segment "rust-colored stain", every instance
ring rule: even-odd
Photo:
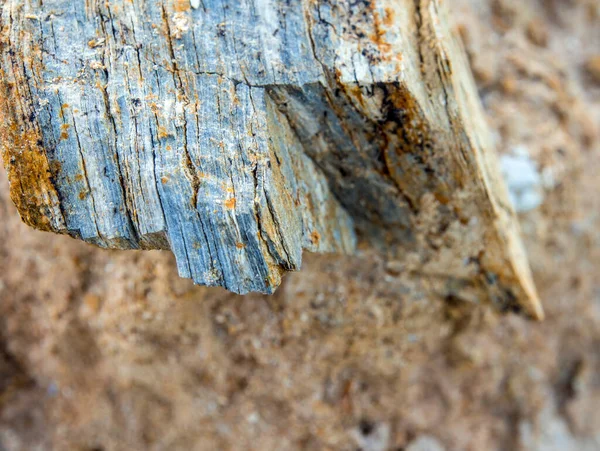
[[[60,110],[58,114],[60,119],[63,119],[64,117],[65,111],[68,107],[69,109],[69,104],[66,103],[62,105],[61,106]]]
[[[386,14],[383,20],[383,24],[389,27],[393,26],[394,24],[395,17],[395,13],[391,8],[387,7],[388,8],[384,8],[385,14]]]
[[[227,199],[224,203],[225,206],[230,209],[234,209],[236,206],[236,199],[232,197],[232,198]]]
[[[167,176],[163,176],[162,178],[161,176],[161,183],[164,184],[168,183],[169,179]]]
[[[103,40],[101,40],[91,39],[93,40],[89,40],[87,44],[89,48],[95,48],[100,46],[103,42]]]
[[[385,40],[386,30],[382,25],[386,25],[389,15],[389,10],[386,10],[386,17],[382,20],[378,11],[375,10],[373,4],[370,4],[373,14],[373,22],[375,31],[374,34],[370,37],[371,41],[375,44],[382,53],[382,59],[385,55],[385,60],[390,59],[389,54],[391,53],[392,47],[390,43]]]
[[[101,298],[95,295],[89,294],[84,297],[84,303],[85,305],[91,312],[96,313],[99,311],[102,303]]]
[[[413,206],[418,206],[423,190],[432,191],[434,195],[439,194],[441,203],[448,202],[444,197],[450,191],[446,185],[446,179],[439,177],[439,168],[434,158],[433,153],[435,138],[435,132],[428,123],[418,101],[404,85],[388,87],[387,96],[394,113],[390,122],[385,125],[385,133],[392,145],[387,145],[383,153],[386,166],[394,181]]]
[[[52,172],[43,145],[43,139],[36,120],[26,120],[35,109],[30,100],[20,95],[17,86],[22,86],[26,84],[23,65],[24,57],[18,50],[9,57],[13,61],[0,70],[0,147],[10,186],[10,196],[16,206],[23,221],[28,225],[44,231],[53,231],[51,220],[55,207],[58,211],[58,195],[52,181]],[[41,78],[41,46],[33,45],[32,52],[40,58],[33,58],[31,66],[35,76]],[[8,48],[8,27],[4,27],[0,36],[0,45],[3,49]],[[61,169],[58,163],[51,168],[57,172]]]
[[[314,245],[318,245],[321,239],[321,235],[318,233],[319,232],[315,230],[311,233],[310,237],[311,241]]]
[[[442,193],[437,193],[437,192],[433,194],[435,198],[440,204],[444,205],[447,205],[450,201],[450,199],[446,194]]]
[[[0,95],[0,144],[2,148],[3,158],[11,188],[11,198],[16,206],[24,222],[28,225],[44,231],[52,231],[50,220],[47,216],[47,212],[51,207],[50,203],[52,198],[58,198],[52,180],[49,164],[45,152],[40,146],[41,140],[39,133],[35,130],[18,126],[15,120],[10,117],[13,113],[5,95]]]
[[[236,248],[241,249],[243,249],[247,246],[243,243],[239,242],[236,243]]]
[[[279,266],[272,264],[269,263],[269,274],[266,280],[269,286],[274,287],[278,287],[281,282],[281,276],[283,272],[283,271]]]
[[[66,140],[69,138],[69,134],[68,130],[70,127],[70,125],[68,124],[62,124],[61,127],[62,133],[61,131],[60,140]]]
[[[170,135],[167,129],[163,126],[159,126],[158,129],[158,137],[159,139],[163,139],[169,137]]]

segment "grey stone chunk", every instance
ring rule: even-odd
[[[520,241],[517,221],[507,197],[466,59],[438,0],[327,1],[225,0],[112,0],[107,2],[7,0],[1,3],[0,66],[2,70],[0,100],[2,150],[14,200],[24,220],[34,227],[70,235],[102,247],[120,249],[170,249],[175,255],[180,275],[209,286],[222,286],[237,293],[275,291],[285,271],[300,269],[303,251],[352,253],[357,243],[355,231],[393,256],[407,258],[406,270],[443,277],[449,295],[465,287],[476,287],[478,299],[489,298],[502,309],[523,308],[534,317],[543,316]]]

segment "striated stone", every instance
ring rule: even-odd
[[[237,293],[275,291],[285,271],[300,269],[303,251],[352,253],[356,244],[355,230],[395,257],[404,256],[413,263],[407,270],[443,277],[442,290],[452,296],[475,289],[477,301],[491,300],[502,309],[522,309],[537,319],[543,316],[520,240],[517,220],[508,200],[465,54],[438,0],[357,2],[275,2],[270,0],[134,1],[89,2],[60,0],[38,2],[9,0],[2,6],[0,135],[13,198],[25,222],[35,227],[69,235],[108,249],[172,249],[181,275],[203,285],[222,286]]]

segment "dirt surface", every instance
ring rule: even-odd
[[[306,256],[303,272],[288,276],[275,296],[235,296],[222,290],[197,287],[177,277],[174,259],[166,252],[106,252],[64,237],[33,231],[21,223],[9,199],[4,172],[0,176],[0,450],[244,450],[315,449],[380,451],[387,450],[600,450],[600,248],[600,143],[598,135],[600,120],[600,6],[596,0],[456,0],[451,8],[466,45],[500,153],[527,155],[540,173],[541,205],[521,215],[526,246],[548,319],[539,324],[516,315],[503,315],[460,298],[441,299],[423,276],[403,274],[397,262],[386,261],[364,246],[356,257]]]

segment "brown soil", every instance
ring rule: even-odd
[[[546,178],[543,205],[521,217],[527,249],[548,319],[538,324],[516,315],[502,315],[464,300],[439,298],[426,280],[409,276],[365,247],[354,259],[307,255],[303,271],[287,277],[276,296],[235,296],[222,290],[197,287],[177,277],[174,260],[167,252],[105,252],[67,238],[34,231],[21,223],[9,198],[5,174],[0,177],[0,450],[277,450],[282,449],[381,450],[537,450],[600,449],[600,241],[600,140],[600,83],[596,71],[600,39],[600,4],[595,0],[455,0],[452,4],[501,153],[525,147]]]

